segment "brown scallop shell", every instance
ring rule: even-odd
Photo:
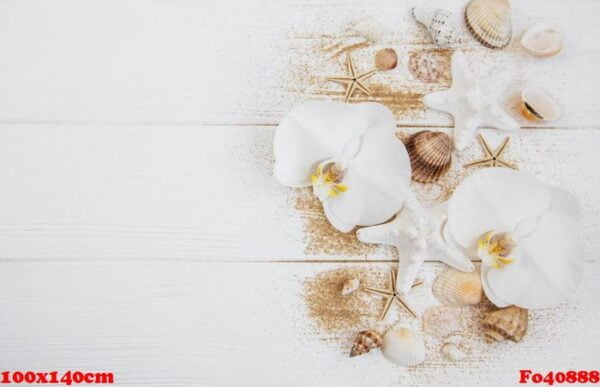
[[[465,11],[465,19],[468,29],[479,42],[487,47],[494,49],[500,49],[506,47],[509,43],[512,37],[511,9],[509,0],[471,0],[467,5]]]
[[[486,342],[491,343],[507,340],[518,342],[523,338],[527,330],[528,324],[528,310],[513,305],[506,308],[495,310],[486,314],[483,319],[483,325],[485,338]]]
[[[423,183],[431,183],[438,180],[447,173],[451,165],[451,159],[452,143],[448,135],[442,132],[422,131],[409,136],[406,145],[411,163],[413,180]]]
[[[383,71],[392,70],[397,66],[397,62],[398,58],[395,50],[390,48],[386,48],[377,52],[375,58],[375,64],[376,68]]]
[[[369,330],[364,330],[359,333],[351,349],[350,356],[351,357],[357,356],[368,352],[372,349],[380,347],[382,344],[382,337],[377,332]]]

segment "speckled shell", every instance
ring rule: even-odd
[[[439,46],[444,47],[448,46],[457,41],[458,31],[457,25],[454,19],[454,15],[450,11],[443,9],[422,8],[418,7],[412,9],[413,15],[417,21],[426,26],[433,43]]]
[[[451,159],[452,143],[448,135],[442,132],[422,131],[410,136],[406,142],[406,147],[408,151],[412,169],[412,179],[418,182],[425,183],[431,183],[437,181],[447,173],[451,165]]]
[[[486,342],[491,343],[507,340],[518,342],[523,338],[527,330],[528,324],[528,310],[513,305],[506,308],[500,309],[487,313],[483,319],[484,336]]]
[[[482,286],[479,271],[475,270],[470,273],[464,273],[451,268],[447,268],[440,273],[436,278],[432,286],[433,295],[441,302],[446,305],[453,306],[464,306],[477,304],[481,301],[482,295]]]
[[[401,366],[411,366],[416,365],[424,361],[425,357],[425,348],[422,337],[421,335],[405,327],[401,327],[390,330],[385,334],[381,348],[384,355],[389,361]]]
[[[468,29],[478,41],[489,48],[498,49],[506,47],[509,43],[512,37],[511,8],[508,0],[471,0],[468,4],[465,10],[465,18]]]
[[[382,344],[382,338],[377,332],[369,330],[365,330],[358,333],[357,337],[351,349],[350,353],[350,357],[357,356],[368,352],[372,349],[380,347]]]

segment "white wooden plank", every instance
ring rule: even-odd
[[[353,268],[359,271],[372,270],[384,277],[391,264],[336,265],[328,264],[126,264],[4,264],[0,266],[0,364],[6,369],[113,371],[118,385],[190,386],[195,385],[316,385],[349,386],[447,383],[511,385],[517,383],[519,369],[542,371],[588,370],[596,368],[600,359],[600,338],[594,317],[600,313],[600,303],[595,293],[600,271],[597,263],[588,264],[584,283],[571,299],[555,308],[531,312],[529,331],[522,342],[490,346],[482,341],[476,318],[485,308],[467,308],[460,312],[467,316],[472,331],[464,331],[461,341],[468,349],[468,359],[454,366],[438,354],[439,340],[427,337],[427,360],[417,368],[401,369],[386,361],[378,351],[351,359],[347,355],[353,335],[360,327],[331,331],[323,330],[310,319],[303,297],[306,281],[327,270]],[[442,265],[429,263],[421,273],[427,284],[412,291],[410,301],[419,313],[437,303],[430,292],[431,282]],[[399,321],[419,330],[421,319],[409,321],[406,315],[391,313],[388,324]],[[376,311],[379,305],[376,301],[368,307]]]
[[[372,249],[356,241],[352,235],[344,236],[328,227],[319,206],[308,190],[300,192],[280,186],[272,174],[272,127],[108,126],[30,125],[0,125],[0,259],[135,260],[255,261],[261,260],[350,259],[395,259],[393,249]],[[597,236],[600,205],[598,194],[600,159],[600,133],[594,130],[522,130],[509,145],[507,157],[546,182],[567,188],[580,198],[583,208],[582,228],[589,247],[588,259],[596,259],[600,247]],[[461,168],[464,163],[482,155],[478,144],[474,144],[454,162],[453,171],[440,183],[428,186],[412,184],[425,204],[434,204],[447,199],[454,188],[471,171]],[[486,134],[494,146],[503,136],[492,132]]]
[[[410,110],[406,106],[420,105],[419,94],[448,84],[428,85],[415,79],[406,68],[410,52],[432,48],[424,29],[413,20],[409,10],[419,2],[378,1],[376,6],[366,0],[340,2],[332,0],[278,1],[267,4],[240,0],[212,1],[61,0],[57,1],[25,0],[0,2],[0,49],[2,53],[0,107],[0,122],[44,122],[197,123],[276,124],[291,107],[304,100],[341,96],[340,86],[324,83],[321,78],[342,71],[341,58],[330,60],[322,48],[342,36],[343,26],[369,13],[391,28],[381,43],[356,51],[355,60],[359,69],[371,67],[373,54],[378,48],[389,45],[399,51],[401,64],[397,70],[374,77],[375,99],[392,105],[399,123],[410,125],[451,125],[451,117],[434,111]],[[598,88],[599,71],[595,64],[600,56],[596,41],[600,4],[593,0],[579,1],[565,13],[565,2],[557,0],[538,0],[513,3],[515,39],[509,49],[497,52],[484,48],[464,31],[463,42],[456,46],[466,50],[476,73],[484,75],[503,69],[514,82],[507,92],[508,104],[524,81],[542,85],[555,95],[565,109],[563,119],[549,125],[565,127],[598,127],[600,103],[594,96]],[[527,26],[538,20],[554,21],[566,30],[566,51],[556,58],[541,60],[524,53],[517,40]],[[429,2],[454,10],[459,20],[464,0]],[[399,99],[399,93],[416,93],[408,99]]]

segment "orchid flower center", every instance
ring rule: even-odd
[[[322,200],[338,196],[349,189],[347,186],[341,183],[342,179],[343,179],[344,169],[340,164],[334,161],[327,161],[318,165],[313,175],[311,175],[311,180],[314,192],[317,197]]]
[[[515,260],[509,256],[515,247],[515,243],[511,235],[507,232],[495,230],[487,233],[478,241],[478,246],[477,255],[482,261],[486,265],[496,268],[500,268],[513,262]]]

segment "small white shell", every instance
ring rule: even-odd
[[[417,21],[426,26],[434,44],[443,47],[450,45],[457,41],[458,29],[454,19],[454,14],[448,10],[416,7],[412,11],[413,15]]]
[[[383,343],[381,349],[385,357],[390,361],[401,366],[411,366],[416,365],[424,361],[425,357],[425,348],[421,334],[416,333],[405,327],[401,327],[390,330],[386,333],[383,339]]]
[[[464,353],[459,347],[454,344],[450,343],[447,343],[443,345],[441,349],[441,353],[447,358],[452,361],[455,362],[462,360],[466,357]]]
[[[522,104],[521,111],[524,117],[531,121],[550,121],[558,119],[562,113],[560,106],[558,104],[550,95],[540,88],[536,87],[527,87],[522,90],[521,97]]]
[[[459,306],[474,305],[480,302],[483,294],[479,271],[475,270],[470,273],[463,273],[451,268],[447,268],[440,273],[436,278],[432,286],[433,295],[441,302],[446,305],[453,306]]]
[[[446,336],[460,329],[459,318],[460,318],[459,309],[447,306],[436,306],[438,307],[433,307],[426,310],[423,316],[423,331],[434,336],[441,337]]]
[[[344,284],[341,293],[344,296],[348,295],[352,293],[357,290],[360,286],[360,282],[358,278],[351,278],[353,279],[348,279]]]
[[[376,42],[381,39],[388,30],[384,25],[372,16],[366,16],[352,23],[351,23],[347,30],[363,36],[367,39],[372,42]]]
[[[547,57],[555,55],[561,52],[563,48],[563,35],[559,27],[556,26],[549,23],[536,23],[528,28],[521,38],[521,43],[524,48],[536,56]]]

